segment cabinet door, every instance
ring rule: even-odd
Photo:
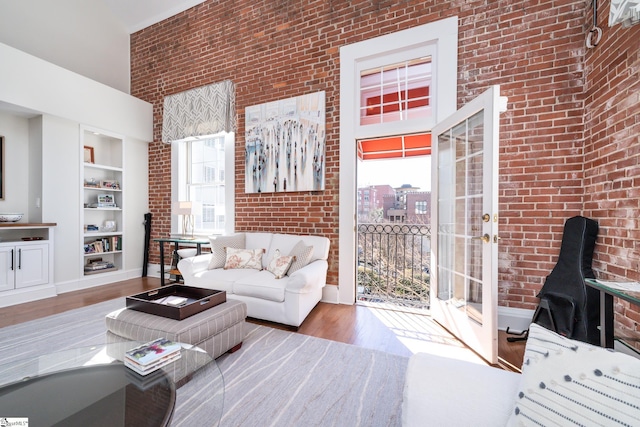
[[[0,291],[10,290],[14,289],[14,277],[15,279],[14,270],[15,266],[14,263],[14,256],[15,248],[12,246],[0,246]]]
[[[21,288],[39,285],[48,283],[48,272],[49,268],[48,261],[48,245],[44,244],[40,245],[20,245],[16,246],[16,264],[15,271],[16,277],[15,288]]]

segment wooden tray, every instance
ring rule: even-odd
[[[188,317],[220,304],[226,302],[226,291],[221,291],[175,284],[158,288],[135,295],[126,297],[126,308],[177,320],[182,320]],[[179,297],[186,298],[186,302],[179,306],[168,305],[167,301],[171,299],[170,297]]]

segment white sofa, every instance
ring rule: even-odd
[[[425,426],[480,426],[495,427],[499,426],[640,425],[640,358],[594,346],[559,335],[536,324],[531,323],[522,366],[522,375],[489,366],[421,353],[412,356],[407,367],[402,412],[402,423],[404,427]]]
[[[328,266],[329,238],[320,236],[248,232],[244,233],[245,249],[265,249],[262,259],[263,270],[242,268],[230,269],[218,268],[208,269],[213,254],[207,254],[181,259],[177,265],[184,280],[185,285],[226,291],[227,297],[245,302],[247,306],[247,316],[298,327],[322,297],[322,289],[326,284]],[[280,255],[288,255],[299,241],[313,248],[309,263],[291,274],[278,279],[270,272],[265,269],[278,249]],[[214,242],[212,237],[212,248],[215,248]]]

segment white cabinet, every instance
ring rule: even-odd
[[[101,130],[82,126],[81,131],[81,141],[82,158],[80,187],[82,204],[81,208],[82,242],[80,243],[83,275],[101,274],[124,269],[123,241],[124,237],[124,189],[121,185],[124,181],[123,157],[125,141],[123,137]]]
[[[15,303],[26,302],[27,295],[33,296],[34,299],[43,298],[55,295],[55,287],[53,283],[53,252],[55,223],[0,223],[0,307]]]
[[[21,244],[4,243],[0,244],[0,291],[10,290],[46,284],[49,282],[49,243],[34,243],[26,242]]]

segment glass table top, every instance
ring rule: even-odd
[[[637,305],[640,305],[640,283],[636,282],[612,281],[597,279],[585,279],[585,282],[592,287],[601,290]]]
[[[158,412],[144,415],[152,425],[164,425],[168,422],[189,425],[189,420],[206,419],[208,425],[218,425],[222,413],[224,397],[224,381],[216,362],[204,350],[187,344],[181,344],[181,358],[146,376],[140,376],[124,366],[123,361],[125,352],[142,344],[133,340],[58,351],[37,355],[28,355],[8,363],[0,364],[0,418],[28,418],[33,425],[82,425],[90,417],[92,426],[102,425],[117,426],[144,426],[140,422],[140,408],[147,406]],[[67,390],[56,390],[56,384],[66,384]],[[26,394],[31,397],[21,406]],[[37,382],[30,392],[27,387]],[[37,391],[42,396],[35,396],[33,390]],[[105,418],[105,407],[110,415]]]

